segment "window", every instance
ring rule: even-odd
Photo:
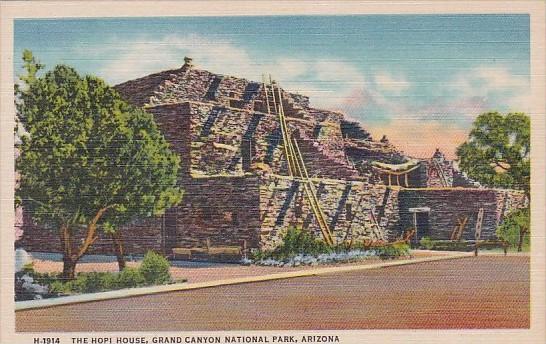
[[[348,221],[352,221],[354,217],[354,215],[352,211],[352,204],[348,202],[345,204],[346,212],[346,220]]]
[[[232,225],[235,226],[239,226],[240,224],[239,220],[238,213],[234,212],[232,214]]]
[[[299,197],[296,198],[294,209],[294,214],[296,219],[298,219],[302,218],[303,214],[303,195],[300,194]]]
[[[208,221],[212,220],[213,216],[213,211],[212,207],[206,206],[202,208],[203,220]]]
[[[224,220],[225,222],[229,222],[229,223],[233,222],[233,213],[231,212],[224,212]]]

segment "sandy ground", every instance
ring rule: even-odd
[[[231,278],[247,277],[292,271],[296,271],[316,268],[316,266],[290,267],[288,268],[281,267],[251,266],[245,266],[237,264],[230,264],[199,262],[179,261],[171,261],[171,276],[176,280],[186,279],[188,283],[194,283],[221,280]],[[77,265],[77,272],[104,271],[118,271],[118,267],[114,257],[104,256],[89,257]],[[53,256],[48,259],[39,259],[44,256],[36,253],[33,260],[36,272],[62,272],[62,263],[57,256]],[[435,251],[424,251],[416,250],[412,252],[413,257],[438,256],[445,255],[448,253]],[[354,263],[347,263],[342,265],[353,265],[376,264],[383,260],[377,259],[369,259]],[[129,261],[126,266],[136,267],[141,263],[137,261]],[[328,265],[319,265],[323,267]]]
[[[191,330],[252,330],[401,329],[447,329],[526,328],[530,327],[529,256],[481,256],[431,262],[377,269],[208,288],[60,306],[16,312],[16,331],[143,331],[166,330],[172,331]]]

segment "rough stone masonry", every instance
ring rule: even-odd
[[[186,190],[182,202],[159,218],[138,219],[121,230],[127,254],[141,254],[151,249],[171,256],[173,248],[189,248],[220,245],[240,245],[244,241],[248,248],[272,249],[281,242],[283,233],[290,225],[300,225],[320,236],[320,230],[307,201],[300,181],[288,175],[279,119],[267,111],[264,88],[261,83],[193,68],[192,60],[187,58],[181,68],[150,75],[115,86],[127,101],[144,108],[152,114],[171,146],[181,156],[182,166],[178,182]],[[494,238],[496,227],[510,210],[525,206],[527,201],[523,193],[513,190],[483,188],[467,178],[438,150],[430,159],[417,159],[407,156],[390,143],[386,137],[376,142],[359,123],[347,120],[342,113],[312,108],[308,97],[282,90],[282,98],[290,133],[296,138],[329,226],[336,242],[367,240],[396,240],[406,229],[417,226],[417,240],[425,235],[435,239],[448,239],[461,216],[469,217],[462,238],[472,239],[479,209],[484,209],[482,238]],[[60,251],[60,244],[55,229],[47,229],[32,222],[27,213],[22,244],[29,251]],[[90,253],[113,254],[109,238],[103,237],[94,244]]]

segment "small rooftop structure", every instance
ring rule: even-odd
[[[189,69],[193,67],[193,58],[189,57],[185,56],[187,57],[184,57],[184,65],[181,67],[184,69]]]

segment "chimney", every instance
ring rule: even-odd
[[[182,69],[187,70],[191,69],[193,66],[193,59],[189,57],[185,56],[187,57],[184,57],[184,66],[183,64]]]

